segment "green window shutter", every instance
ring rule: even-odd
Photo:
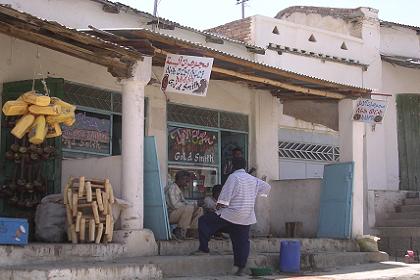
[[[400,190],[420,191],[420,95],[408,94],[401,94],[397,96],[397,116],[398,138],[399,165],[400,173]]]

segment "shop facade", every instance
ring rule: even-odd
[[[144,214],[143,201],[143,135],[154,136],[156,140],[162,187],[173,179],[173,175],[177,170],[186,169],[194,173],[195,177],[186,193],[188,199],[198,200],[208,193],[213,185],[223,182],[223,165],[229,159],[231,148],[240,147],[248,161],[248,168],[255,167],[258,178],[265,176],[274,186],[278,177],[278,122],[281,111],[280,97],[338,100],[352,98],[354,94],[367,94],[366,90],[331,83],[264,65],[192,42],[151,31],[149,30],[107,30],[106,36],[100,32],[92,33],[105,39],[115,39],[111,34],[125,39],[124,43],[128,45],[136,40],[149,40],[156,48],[153,59],[139,63],[139,68],[132,69],[133,78],[120,79],[109,74],[107,68],[73,60],[46,49],[41,51],[42,67],[51,76],[62,78],[70,86],[66,94],[78,92],[80,96],[73,96],[73,101],[78,105],[80,126],[78,131],[66,132],[63,142],[66,159],[62,161],[62,186],[66,177],[87,174],[93,177],[109,177],[118,197],[128,200],[134,206],[122,216],[121,228],[142,230]],[[215,61],[207,95],[202,97],[171,93],[166,96],[159,90],[166,53],[171,51],[181,54],[213,57]],[[36,57],[36,47],[23,44],[25,50],[19,59],[19,66],[9,71],[14,72],[2,81],[28,80],[33,77],[32,69],[26,70],[24,75],[17,70],[24,68],[25,61],[30,61],[35,65],[39,63]],[[272,217],[268,199],[257,202],[257,214],[259,222],[255,231],[269,235]],[[100,131],[94,135],[83,132],[83,123],[98,126]],[[352,111],[351,104],[344,106],[343,115]],[[87,96],[92,97],[96,95],[97,102],[82,100]],[[350,143],[344,144],[352,150],[352,139],[343,134]],[[247,46],[238,44],[236,51],[242,52]],[[353,160],[352,153],[345,160]],[[350,118],[343,117],[345,121],[351,123]],[[351,124],[348,131],[353,132]]]

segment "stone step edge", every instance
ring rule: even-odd
[[[217,259],[221,258],[226,259],[233,260],[233,254],[209,254],[211,255],[197,256],[163,256],[141,257],[128,257],[105,261],[90,261],[58,262],[50,262],[38,264],[19,264],[7,266],[0,266],[0,273],[5,270],[34,270],[57,269],[57,268],[66,269],[76,267],[81,269],[86,268],[102,266],[113,266],[120,267],[141,265],[154,265],[158,266],[163,263],[176,262],[181,262],[187,259],[191,261],[196,260],[199,258],[208,259]],[[311,252],[301,253],[301,259],[309,258],[318,256],[325,257],[336,257],[338,254],[344,257],[361,256],[368,256],[369,259],[375,259],[376,256],[383,256],[388,255],[384,252],[379,252]],[[261,257],[272,258],[278,259],[280,254],[272,253],[265,253],[250,255],[249,259],[251,262]]]

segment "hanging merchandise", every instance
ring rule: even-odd
[[[17,139],[22,139],[25,134],[28,134],[29,142],[37,145],[42,143],[47,138],[57,137],[61,135],[61,123],[67,126],[72,126],[75,121],[75,106],[63,101],[56,97],[50,97],[47,95],[38,94],[33,90],[23,94],[23,95],[16,100],[6,102],[3,107],[3,112],[5,116],[22,116],[17,122],[11,132]]]

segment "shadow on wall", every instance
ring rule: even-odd
[[[320,205],[321,179],[305,179],[301,180],[291,180],[271,181],[272,189],[269,197],[270,201],[270,208],[271,216],[270,227],[272,235],[278,237],[285,237],[286,235],[285,222],[302,222],[302,235],[299,237],[316,237],[318,229],[318,222]]]
[[[94,158],[80,159],[70,159],[62,161],[62,190],[63,190],[68,178],[70,177],[77,177],[84,176],[87,178],[107,178],[110,180],[115,196],[119,198],[121,197],[121,156],[113,156],[109,157]]]

